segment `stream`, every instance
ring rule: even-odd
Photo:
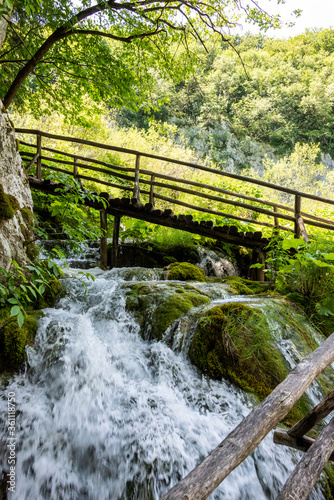
[[[7,394],[15,394],[16,417],[15,426],[15,492],[9,494],[9,499],[26,500],[156,500],[190,471],[246,416],[257,403],[254,397],[240,390],[227,381],[209,381],[191,365],[185,348],[180,348],[176,339],[172,346],[164,341],[148,341],[141,337],[138,324],[125,308],[126,282],[130,280],[160,283],[160,272],[139,268],[135,270],[119,269],[103,272],[96,268],[90,270],[96,281],[86,280],[86,291],[79,279],[64,279],[66,293],[53,308],[44,309],[34,347],[28,347],[28,361],[25,370],[11,378],[7,386],[2,386],[0,421],[2,436],[7,434]],[[271,432],[252,455],[235,470],[209,498],[219,500],[257,500],[274,499],[302,454],[274,444]],[[232,296],[226,285],[215,283],[206,286],[215,304],[233,300],[247,301],[255,307],[265,307],[266,298]],[[298,357],[293,346],[283,339],[277,330],[277,340],[292,366]],[[325,499],[319,482],[309,497],[313,500]],[[315,383],[308,394],[315,402],[321,396]]]

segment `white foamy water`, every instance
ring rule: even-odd
[[[10,391],[16,394],[17,413],[16,418],[17,436],[16,492],[8,497],[20,500],[89,500],[156,500],[202,460],[250,411],[254,403],[253,399],[227,382],[208,381],[190,364],[185,353],[172,351],[164,342],[147,342],[140,337],[138,326],[126,310],[123,284],[130,272],[113,270],[105,273],[96,271],[96,282],[87,282],[88,291],[85,297],[83,287],[75,280],[66,280],[67,293],[55,308],[45,310],[45,315],[41,320],[34,348],[28,348],[29,366],[25,373],[15,376],[3,392],[0,403],[2,430],[5,434],[6,395]],[[229,500],[257,500],[274,499],[301,455],[274,444],[270,434],[251,456],[228,477],[210,498]],[[318,487],[310,498],[320,500],[325,498]],[[152,279],[152,273],[140,270],[140,279]]]

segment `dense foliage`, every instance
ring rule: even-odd
[[[254,165],[254,158],[259,155],[259,144],[265,144],[268,151],[281,155],[291,152],[297,142],[319,143],[321,151],[334,155],[333,115],[334,97],[334,29],[307,30],[304,34],[286,40],[250,35],[233,38],[238,54],[225,43],[218,39],[211,41],[208,54],[198,46],[196,50],[200,61],[192,76],[175,85],[169,81],[160,81],[155,90],[157,102],[164,95],[168,100],[154,115],[157,120],[167,121],[176,125],[192,146],[202,155],[209,154],[214,161],[224,167],[246,168]],[[133,115],[127,108],[118,113],[119,123],[126,125],[134,124],[146,128],[151,118],[143,108],[140,114]]]
[[[238,21],[240,14],[264,28],[281,25],[278,16],[270,16],[254,2],[249,6],[246,2],[231,0],[223,3],[218,0],[205,3],[197,0],[172,2],[164,0],[116,2],[112,0],[96,4],[88,0],[77,2],[65,0],[42,2],[38,0],[15,0],[12,17],[8,16],[8,34],[0,55],[1,71],[0,76],[2,97],[6,108],[15,100],[21,106],[28,106],[37,115],[51,109],[58,109],[66,104],[68,114],[79,114],[82,95],[89,94],[95,102],[105,101],[111,106],[125,105],[133,108],[140,102],[150,100],[154,71],[158,70],[161,75],[179,79],[192,65],[192,61],[195,57],[189,45],[192,41],[204,45],[213,34],[219,35],[221,39],[231,43],[224,33]],[[51,101],[50,105],[41,106],[41,100]]]

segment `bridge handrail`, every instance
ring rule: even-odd
[[[298,237],[302,236],[308,242],[308,236],[305,229],[306,224],[334,231],[334,221],[300,211],[302,197],[329,204],[334,206],[334,200],[324,198],[237,174],[226,172],[190,162],[165,157],[153,154],[78,138],[59,135],[32,129],[17,128],[16,132],[24,134],[37,135],[37,144],[21,141],[22,145],[37,148],[36,154],[26,151],[21,152],[22,158],[29,161],[27,171],[37,162],[36,176],[41,179],[41,167],[73,176],[79,180],[87,180],[115,188],[133,192],[133,197],[139,201],[141,193],[149,196],[149,200],[154,207],[154,199],[160,200],[189,208],[193,210],[262,226],[274,228],[277,233],[280,229],[294,232]],[[140,167],[140,157],[152,158],[161,161],[185,166],[194,170],[199,170],[223,177],[228,177],[255,185],[259,185],[295,196],[294,208],[275,202],[270,201],[188,179],[157,172]],[[135,168],[119,166],[84,156],[65,152],[42,145],[42,137],[66,142],[70,142],[107,150],[119,152],[135,156]],[[176,200],[155,191],[156,187],[186,194],[204,199],[242,208],[274,218],[274,224],[246,216],[227,213],[176,199]],[[97,178],[90,177],[78,172],[78,168],[104,173],[112,176],[111,182]],[[51,158],[42,154],[42,150],[61,155],[73,159],[72,161],[56,158]],[[134,183],[133,191],[129,186],[114,183],[115,178]],[[279,218],[294,223],[294,229],[279,224]],[[56,167],[54,163],[73,166],[73,172]],[[226,195],[228,197],[216,196],[202,191],[209,190]],[[105,168],[79,163],[78,160],[101,165]],[[165,180],[178,184],[189,185],[184,187],[177,185],[157,181],[157,179]],[[140,184],[150,186],[149,192],[140,188]],[[257,205],[240,202],[241,198],[255,203]],[[272,211],[258,205],[262,204],[273,207]],[[42,164],[42,160],[52,162],[54,165]],[[278,208],[292,214],[290,215],[278,212]],[[120,173],[120,171],[134,174],[134,177]],[[188,189],[192,186],[201,190]],[[231,196],[238,199],[230,199]],[[145,178],[150,175],[150,179]]]
[[[289,194],[298,195],[302,197],[311,199],[334,205],[334,200],[328,199],[307,193],[284,187],[275,184],[241,175],[215,169],[194,163],[181,160],[174,159],[153,154],[125,148],[103,144],[88,140],[65,136],[53,134],[35,129],[16,128],[15,131],[19,133],[24,133],[43,136],[53,139],[77,143],[104,149],[150,158],[173,163],[190,167],[239,180],[278,190]]]

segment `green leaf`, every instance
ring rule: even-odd
[[[44,294],[45,288],[44,284],[41,284],[38,289],[39,292],[42,296],[43,292]]]
[[[7,300],[9,301],[8,302],[11,304],[17,304],[20,302],[15,298],[11,298]]]
[[[17,316],[20,312],[21,311],[20,306],[16,305],[12,307],[10,312],[10,316],[13,317],[13,316]]]
[[[306,244],[302,238],[298,238],[300,239],[287,239],[283,240],[282,245],[283,250],[296,249],[305,247]]]
[[[334,260],[334,253],[327,253],[329,254],[324,254],[323,256],[325,260]]]
[[[17,317],[18,324],[20,328],[21,328],[24,323],[24,316],[22,312],[23,311],[20,311]]]

